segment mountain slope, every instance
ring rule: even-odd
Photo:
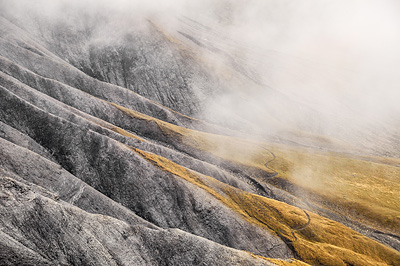
[[[301,265],[396,265],[400,263],[398,220],[400,211],[395,202],[399,175],[397,159],[355,158],[347,154],[328,153],[286,145],[268,143],[238,130],[188,117],[200,113],[203,96],[228,90],[225,78],[219,78],[220,70],[209,69],[209,62],[189,46],[173,38],[148,19],[137,20],[141,24],[126,36],[112,35],[113,44],[91,43],[98,26],[111,26],[99,19],[82,24],[88,31],[80,31],[38,19],[32,25],[5,12],[0,21],[0,187],[1,224],[0,229],[0,264],[44,265],[57,263],[63,265]],[[340,171],[332,171],[327,166],[310,176],[317,183],[319,174],[344,182],[351,189],[334,198],[335,190],[323,190],[299,181],[301,165],[314,160],[318,162],[334,161]],[[372,206],[358,207],[363,197],[355,196],[343,201],[337,197],[350,195],[363,180],[342,181],[349,172],[369,178],[380,174],[389,195],[377,195]],[[327,137],[322,137],[313,144],[327,142],[336,147],[346,145]],[[257,81],[245,70],[236,81],[247,79]],[[342,208],[348,212],[343,216]],[[379,171],[369,171],[378,167]]]

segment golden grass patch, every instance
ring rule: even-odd
[[[400,166],[400,160],[395,158],[363,157],[358,157],[330,152],[318,152],[314,150],[297,147],[296,148],[282,145],[264,143],[251,140],[208,133],[192,130],[174,125],[117,105],[112,104],[132,117],[138,119],[155,122],[166,137],[170,138],[172,142],[179,142],[190,147],[209,153],[215,156],[238,164],[257,168],[271,173],[272,168],[279,173],[279,177],[320,196],[329,203],[326,208],[342,209],[345,214],[353,217],[381,230],[388,229],[394,233],[400,233]],[[275,153],[276,159],[272,161],[268,165],[270,169],[266,168],[264,164],[274,158],[269,151]]]
[[[281,202],[252,194],[230,186],[211,177],[196,174],[189,170],[160,156],[132,148],[136,152],[144,158],[161,169],[180,177],[193,184],[205,190],[240,215],[249,222],[260,226],[284,239],[287,243],[291,243],[298,254],[304,261],[313,265],[397,265],[400,261],[400,253],[360,234],[343,225],[310,212],[306,212],[310,216],[309,224],[307,215],[303,210]]]
[[[395,233],[400,233],[400,168],[392,165],[396,163],[396,159],[385,160],[378,158],[366,160],[329,152],[313,152],[306,150],[281,149],[273,149],[276,155],[276,159],[268,165],[279,172],[279,176],[305,189],[314,193],[343,211],[347,215],[353,216],[372,226],[384,230],[388,229]]]
[[[254,257],[263,259],[273,263],[280,266],[307,266],[311,265],[304,262],[295,259],[291,259],[285,260],[268,258],[252,254],[250,254]]]

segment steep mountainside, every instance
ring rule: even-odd
[[[282,122],[273,113],[275,105],[261,110],[260,116],[268,122],[261,127],[245,113],[246,99],[255,91],[266,86],[253,68],[218,44],[195,35],[206,26],[186,18],[173,18],[179,30],[173,30],[160,19],[149,15],[132,18],[127,15],[88,13],[67,5],[58,19],[34,10],[16,12],[12,4],[2,0],[0,17],[0,265],[400,265],[400,206],[398,201],[400,188],[400,159],[378,157],[369,153],[362,155],[362,148],[332,137],[320,135],[311,128],[288,128],[288,135],[271,134],[267,137],[259,132],[264,127],[282,126]],[[236,102],[238,109],[232,120],[223,122],[223,111],[206,107],[217,105],[219,97],[232,92],[240,96],[243,101]],[[269,88],[270,101],[285,102],[291,112],[307,109],[317,120],[321,114],[315,114],[311,108]],[[249,91],[239,89],[247,84]],[[214,109],[215,117],[209,115]]]

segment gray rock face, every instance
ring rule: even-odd
[[[145,19],[138,19],[133,22],[137,25],[130,31],[120,32],[111,28],[107,21],[108,17],[94,17],[88,16],[88,21],[84,21],[84,14],[76,11],[75,20],[60,20],[55,23],[44,19],[36,19],[34,23],[42,30],[36,34],[36,29],[32,29],[33,37],[45,45],[46,51],[36,45],[25,44],[22,48],[32,56],[39,58],[48,55],[56,56],[55,61],[65,60],[73,66],[99,81],[105,82],[127,88],[149,99],[187,115],[199,114],[205,96],[217,91],[217,79],[196,60],[193,55],[181,49],[163,32],[152,21]],[[17,16],[15,20],[18,26],[27,27]],[[6,14],[11,18],[14,14]],[[110,35],[104,39],[104,34]],[[195,81],[198,86],[194,86]]]
[[[261,249],[272,253],[277,252],[281,255],[285,256],[281,248],[269,249],[273,246],[279,246],[272,236],[254,226],[248,225],[218,201],[212,199],[205,207],[201,200],[208,196],[201,190],[196,187],[159,170],[126,147],[120,145],[115,141],[107,137],[69,122],[59,117],[49,114],[22,101],[14,95],[3,93],[2,98],[2,105],[7,109],[14,105],[20,111],[8,116],[6,122],[35,137],[39,143],[54,154],[61,166],[107,196],[119,202],[152,223],[164,227],[178,227],[227,245],[244,248],[243,240],[247,238],[248,243],[253,248],[245,248],[254,251]],[[30,113],[29,118],[22,123],[16,117],[24,113]],[[249,227],[248,232],[252,234],[251,239],[246,233],[241,227]],[[258,245],[257,238],[261,241],[262,245]],[[204,210],[192,212],[197,208]],[[209,209],[219,210],[211,213]],[[20,165],[30,165],[27,163],[20,163]],[[3,165],[10,165],[8,161]]]
[[[182,264],[205,265],[247,265],[270,265],[267,261],[254,258],[247,253],[229,248],[243,249],[267,257],[288,258],[293,256],[290,250],[280,238],[248,222],[200,188],[154,166],[125,145],[160,154],[197,171],[216,176],[221,180],[248,191],[254,191],[253,187],[212,165],[165,146],[169,140],[158,127],[144,120],[133,118],[109,103],[115,103],[177,125],[189,127],[202,127],[201,123],[168,109],[126,89],[96,80],[65,63],[45,48],[21,37],[27,35],[2,17],[3,31],[8,28],[9,39],[2,39],[0,64],[1,142],[0,148],[2,221],[1,228],[1,264],[50,265],[56,263],[63,265],[176,265]],[[146,139],[146,143],[110,130],[119,126]]]
[[[170,229],[166,230],[155,227],[150,227],[139,220],[130,224],[112,217],[98,214],[91,214],[61,200],[43,188],[17,181],[8,174],[2,171],[0,175],[1,198],[0,205],[0,225],[2,229],[0,233],[0,251],[1,265],[146,265],[178,265],[182,263],[196,265],[250,265],[274,265],[262,259],[258,259],[245,252],[227,248],[210,241],[192,235],[177,229]]]

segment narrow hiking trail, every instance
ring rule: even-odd
[[[306,224],[305,224],[300,227],[293,229],[292,229],[291,233],[295,240],[296,242],[297,240],[297,238],[295,234],[296,231],[300,231],[308,227],[311,221],[309,214],[304,210],[303,211],[305,214],[308,220]]]
[[[269,168],[269,164],[275,160],[276,158],[275,154],[270,150],[264,147],[261,147],[265,150],[269,152],[272,156],[273,157],[264,164],[264,165],[268,170],[272,172],[272,174],[270,178],[272,178],[276,177],[279,173],[274,169],[270,167]],[[297,241],[297,238],[295,234],[296,231],[300,231],[308,227],[311,221],[309,214],[303,209],[302,209],[305,214],[307,218],[307,222],[303,225],[297,228],[292,229],[291,233],[293,237],[295,240],[291,242]]]
[[[276,157],[274,153],[268,149],[264,147],[261,147],[272,155],[272,159],[268,160],[264,165],[266,168],[272,172],[272,174],[271,178],[272,178],[278,175],[278,172],[274,169],[268,166],[268,165],[276,159]]]

